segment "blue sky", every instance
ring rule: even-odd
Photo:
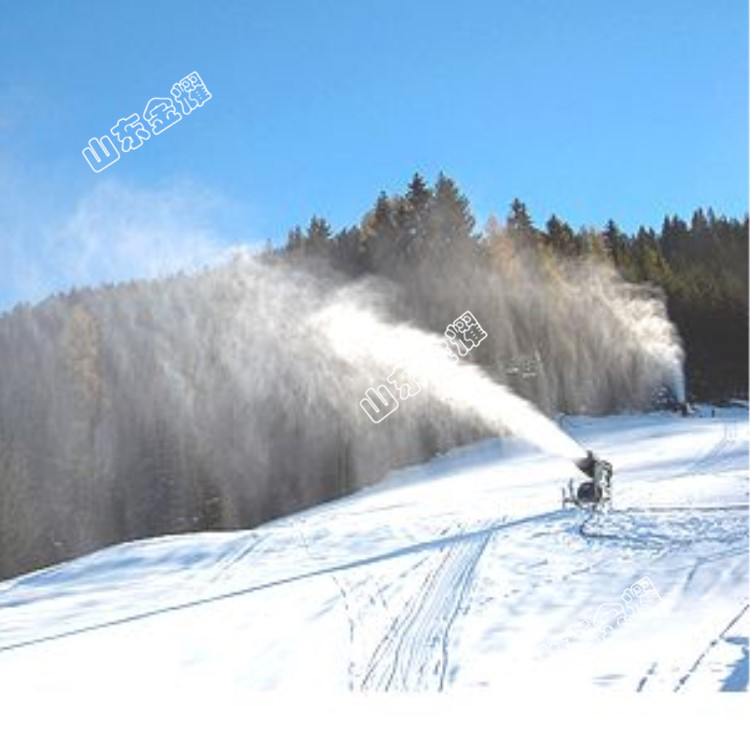
[[[71,286],[155,273],[211,260],[229,243],[282,239],[293,224],[306,224],[312,214],[325,215],[337,229],[357,222],[381,190],[400,191],[415,170],[432,179],[440,169],[454,177],[471,201],[481,225],[491,211],[503,216],[515,195],[525,201],[539,226],[554,212],[576,225],[602,225],[610,216],[630,230],[642,223],[659,226],[664,213],[690,214],[698,205],[712,205],[718,212],[741,217],[747,209],[747,13],[745,0],[631,0],[621,3],[586,0],[359,2],[352,0],[216,2],[131,2],[123,3],[2,2],[0,19],[0,308]],[[90,138],[105,134],[120,118],[141,111],[151,97],[167,95],[175,81],[196,70],[213,97],[201,108],[97,175],[80,155]]]

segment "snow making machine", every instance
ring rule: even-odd
[[[610,463],[597,457],[592,451],[588,451],[585,457],[575,461],[576,467],[589,477],[590,481],[581,482],[575,489],[573,480],[570,480],[567,494],[563,489],[563,506],[572,505],[583,508],[600,511],[606,509],[610,506],[612,497],[612,479],[613,469]]]

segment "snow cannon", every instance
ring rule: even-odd
[[[588,451],[585,457],[574,462],[576,467],[589,477],[591,481],[581,483],[574,496],[569,499],[577,505],[587,505],[602,507],[611,502],[612,489],[611,485],[613,470],[612,465],[596,456],[592,451]]]

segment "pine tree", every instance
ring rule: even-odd
[[[420,174],[415,173],[408,187],[405,198],[399,202],[397,217],[397,224],[402,230],[404,235],[401,248],[409,255],[421,255],[423,241],[428,231],[429,211],[433,198],[433,194]]]
[[[437,239],[446,241],[459,240],[467,240],[471,237],[475,224],[475,219],[471,213],[468,200],[460,191],[454,181],[441,172],[436,180],[434,190],[434,196],[431,207],[432,230]]]
[[[373,208],[367,215],[362,223],[362,257],[364,265],[367,271],[379,273],[386,272],[392,267],[396,254],[396,248],[397,230],[393,202],[384,191],[381,191]]]
[[[395,227],[394,214],[391,201],[385,192],[381,191],[372,210],[365,218],[363,225],[364,234],[368,237],[375,236],[392,236]]]
[[[509,233],[517,246],[535,247],[537,243],[537,233],[527,209],[526,205],[516,197],[511,204],[510,211],[508,215],[506,224]]]
[[[305,242],[305,238],[301,228],[298,225],[288,232],[287,241],[285,247],[285,251],[292,253],[299,253],[304,250]]]
[[[639,273],[634,259],[630,240],[626,234],[620,230],[619,226],[611,219],[606,224],[602,236],[608,254],[615,266],[624,278],[629,281],[636,281]]]
[[[645,281],[653,282],[663,285],[668,281],[669,273],[669,267],[663,255],[657,238],[653,230],[640,227],[634,243],[635,252],[640,278]]]
[[[515,248],[512,241],[495,215],[491,215],[488,220],[480,244],[483,254],[492,264],[497,266],[505,276],[517,276],[520,271]]]
[[[570,226],[553,214],[547,222],[546,226],[547,240],[552,247],[554,251],[566,257],[572,257],[579,254],[579,249],[576,240],[575,234]]]
[[[406,195],[406,199],[415,214],[420,215],[424,213],[428,206],[432,197],[432,193],[423,177],[419,173],[415,173],[410,181]]]
[[[332,249],[331,228],[325,219],[313,215],[307,230],[304,248],[307,255],[320,256],[327,256]]]
[[[310,222],[307,232],[307,237],[308,241],[314,244],[319,243],[324,243],[331,238],[331,230],[330,226],[325,219],[313,216]]]

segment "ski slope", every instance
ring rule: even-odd
[[[564,419],[564,430],[614,464],[614,503],[610,513],[594,515],[561,507],[561,486],[577,473],[570,464],[514,442],[485,441],[393,475],[375,487],[246,532],[210,533],[153,539],[125,544],[0,584],[0,694],[32,697],[40,691],[64,691],[68,699],[84,700],[104,690],[164,690],[187,686],[201,693],[282,689],[289,691],[457,691],[475,689],[715,693],[748,689],[748,409],[739,406],[686,419],[666,414]],[[647,576],[659,597],[609,623],[602,638],[588,625],[608,605],[621,604],[623,591]]]

